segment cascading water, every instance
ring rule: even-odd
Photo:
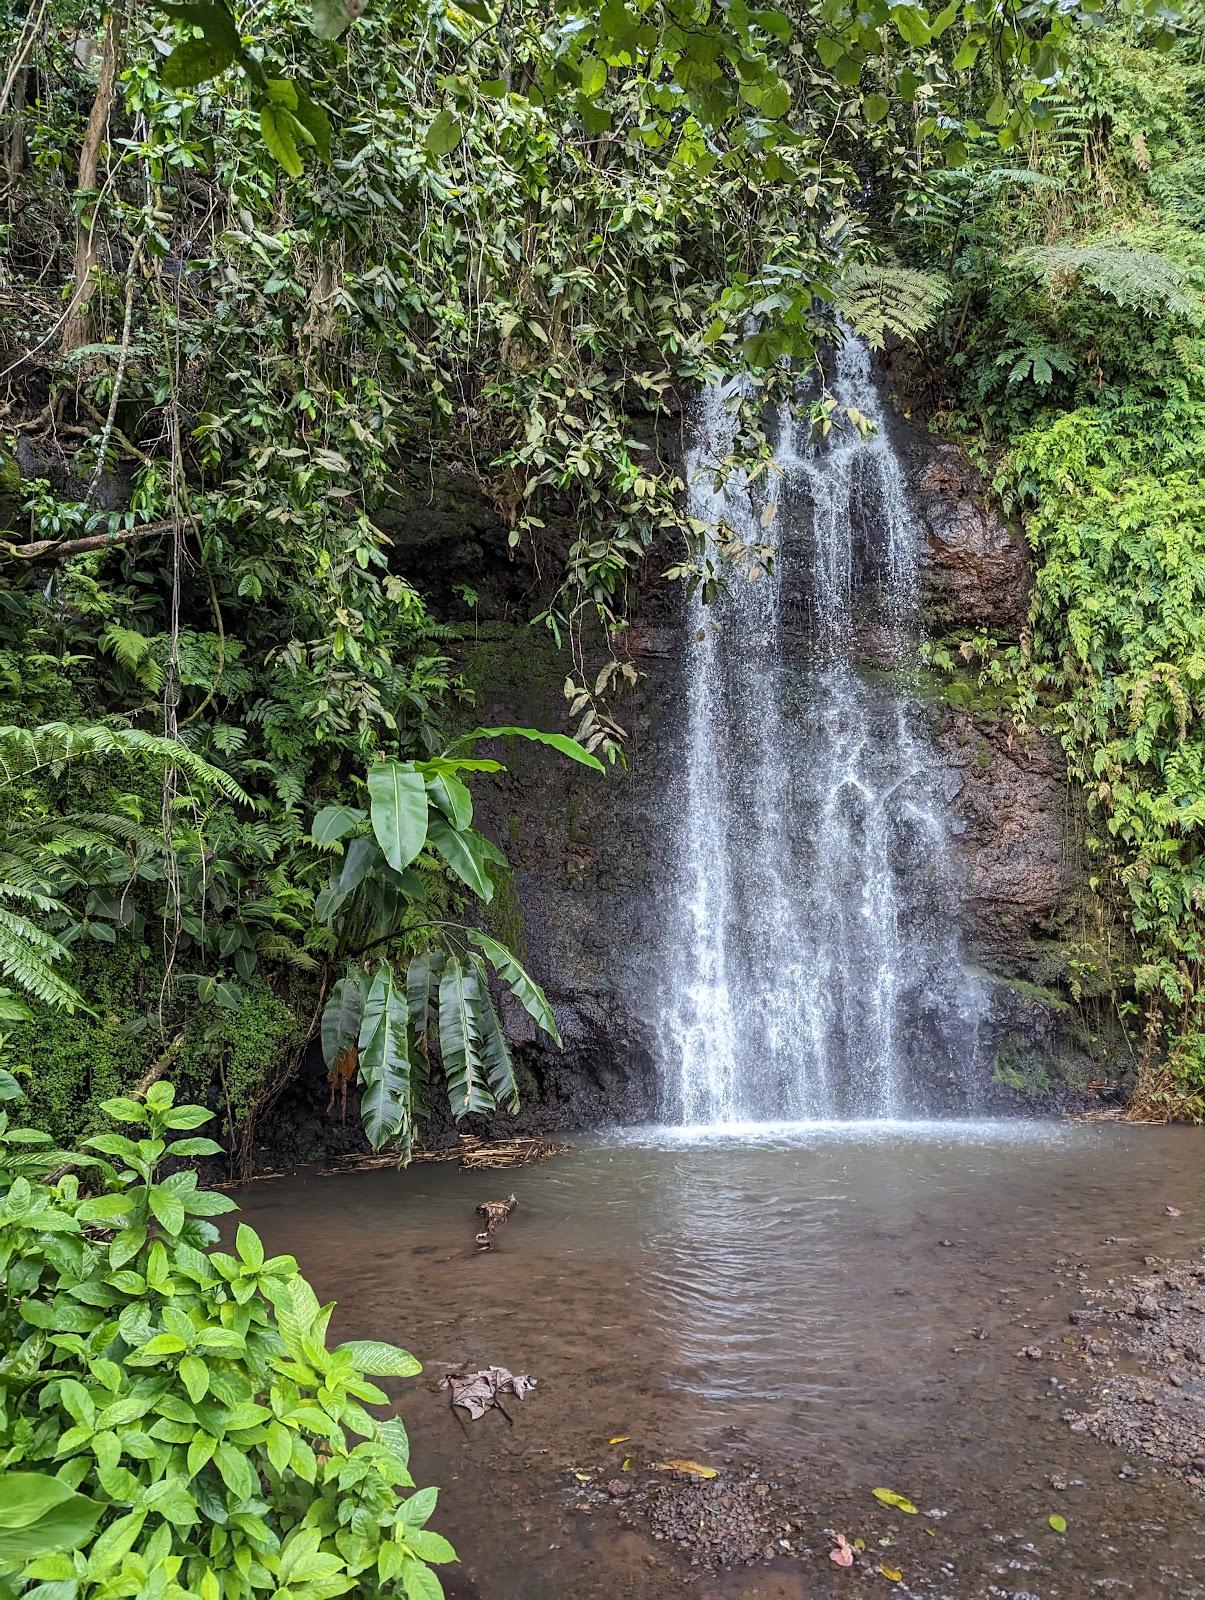
[[[959,958],[941,812],[942,772],[917,707],[892,684],[919,639],[918,564],[920,530],[909,507],[904,472],[885,428],[865,346],[849,338],[839,352],[833,390],[840,408],[854,407],[876,426],[866,438],[847,424],[821,445],[804,444],[788,407],[779,416],[774,472],[764,487],[721,465],[734,453],[737,393],[712,387],[701,398],[687,459],[690,515],[774,551],[773,572],[750,582],[736,575],[727,593],[708,607],[696,596],[688,616],[688,749],[661,1026],[668,1113],[689,1124],[893,1116],[966,1106],[980,996]]]

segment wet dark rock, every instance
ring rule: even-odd
[[[996,638],[1017,638],[1027,617],[1031,582],[1028,549],[1022,532],[1009,526],[991,503],[986,483],[962,452],[952,445],[939,444],[913,482],[917,505],[928,534],[925,580],[928,602],[950,630],[983,629]]]

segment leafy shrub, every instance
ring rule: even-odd
[[[448,1541],[426,1528],[438,1491],[409,1493],[408,1441],[400,1419],[377,1420],[364,1407],[389,1401],[368,1376],[411,1376],[420,1366],[405,1350],[366,1340],[326,1346],[329,1317],[291,1256],[267,1258],[254,1230],[239,1224],[232,1253],[220,1249],[212,1217],[238,1209],[230,1198],[198,1189],[195,1171],[160,1172],[164,1162],[219,1152],[214,1141],[191,1133],[211,1116],[198,1105],[175,1105],[173,1087],[158,1082],[141,1102],[117,1097],[103,1109],[133,1134],[100,1133],[74,1154],[53,1148],[47,1135],[0,1121],[0,1266],[5,1290],[0,1435],[0,1573],[8,1593],[57,1600],[138,1594],[154,1600],[234,1600],[261,1592],[286,1600],[325,1600],[354,1590],[436,1600],[443,1591],[429,1563],[456,1559]],[[5,1074],[0,1098],[20,1093]]]

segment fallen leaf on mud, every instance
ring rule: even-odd
[[[829,1552],[830,1560],[839,1567],[848,1568],[852,1566],[854,1561],[854,1550],[844,1535],[839,1533],[836,1535],[837,1546]]]
[[[493,1366],[472,1374],[450,1374],[439,1380],[439,1387],[451,1390],[451,1404],[465,1409],[473,1420],[480,1418],[488,1408],[498,1403],[499,1395],[510,1394],[520,1400],[535,1386],[536,1380],[526,1376],[516,1376],[504,1367]]]
[[[629,1441],[630,1437],[629,1435],[619,1435],[611,1437],[607,1442],[611,1445],[615,1445]]]
[[[591,1473],[580,1471],[574,1471],[574,1477],[580,1482],[589,1482],[591,1479]]]
[[[626,1472],[631,1471],[633,1462],[631,1457],[625,1457],[621,1464],[621,1471]]]
[[[882,1488],[874,1488],[872,1492],[875,1498],[885,1506],[893,1508],[910,1515],[918,1514],[918,1508],[904,1497],[890,1490]]]
[[[653,1464],[656,1471],[676,1471],[688,1474],[703,1479],[714,1479],[718,1474],[717,1469],[709,1467],[692,1460],[675,1459]]]
[[[903,1577],[902,1570],[891,1568],[885,1565],[881,1565],[877,1568],[879,1573],[893,1583],[901,1582]]]
[[[1048,1520],[1051,1528],[1057,1533],[1062,1534],[1066,1532],[1067,1526],[1066,1518],[1057,1513],[1051,1515]]]
[[[1165,1208],[1165,1214],[1171,1217],[1178,1217],[1182,1215],[1181,1209],[1171,1205],[1167,1205]]]
[[[859,1552],[863,1552],[866,1548],[866,1544],[864,1539],[858,1536],[854,1541],[854,1549]]]

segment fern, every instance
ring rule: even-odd
[[[1197,320],[1202,312],[1200,297],[1192,290],[1185,270],[1157,251],[1133,247],[1107,238],[1096,243],[1081,246],[1059,245],[1032,247],[1014,254],[1006,264],[1021,272],[1044,279],[1053,288],[1066,281],[1079,282],[1114,300],[1121,307],[1134,307],[1149,315],[1169,313]]]
[[[1059,347],[1042,342],[1007,349],[996,356],[995,367],[1008,367],[1007,386],[1012,387],[1028,378],[1041,389],[1049,388],[1056,371],[1065,376],[1073,376],[1078,366],[1074,359]]]
[[[252,808],[254,803],[232,777],[205,760],[183,742],[148,733],[144,730],[98,724],[82,725],[57,722],[30,728],[8,725],[0,726],[0,778],[10,784],[42,768],[63,766],[73,760],[118,756],[162,768],[179,768],[201,786],[216,789],[230,799]]]
[[[889,265],[856,264],[845,268],[836,286],[836,308],[841,319],[874,349],[881,349],[889,332],[904,340],[914,340],[933,323],[937,313],[949,297],[951,285],[942,274]]]

